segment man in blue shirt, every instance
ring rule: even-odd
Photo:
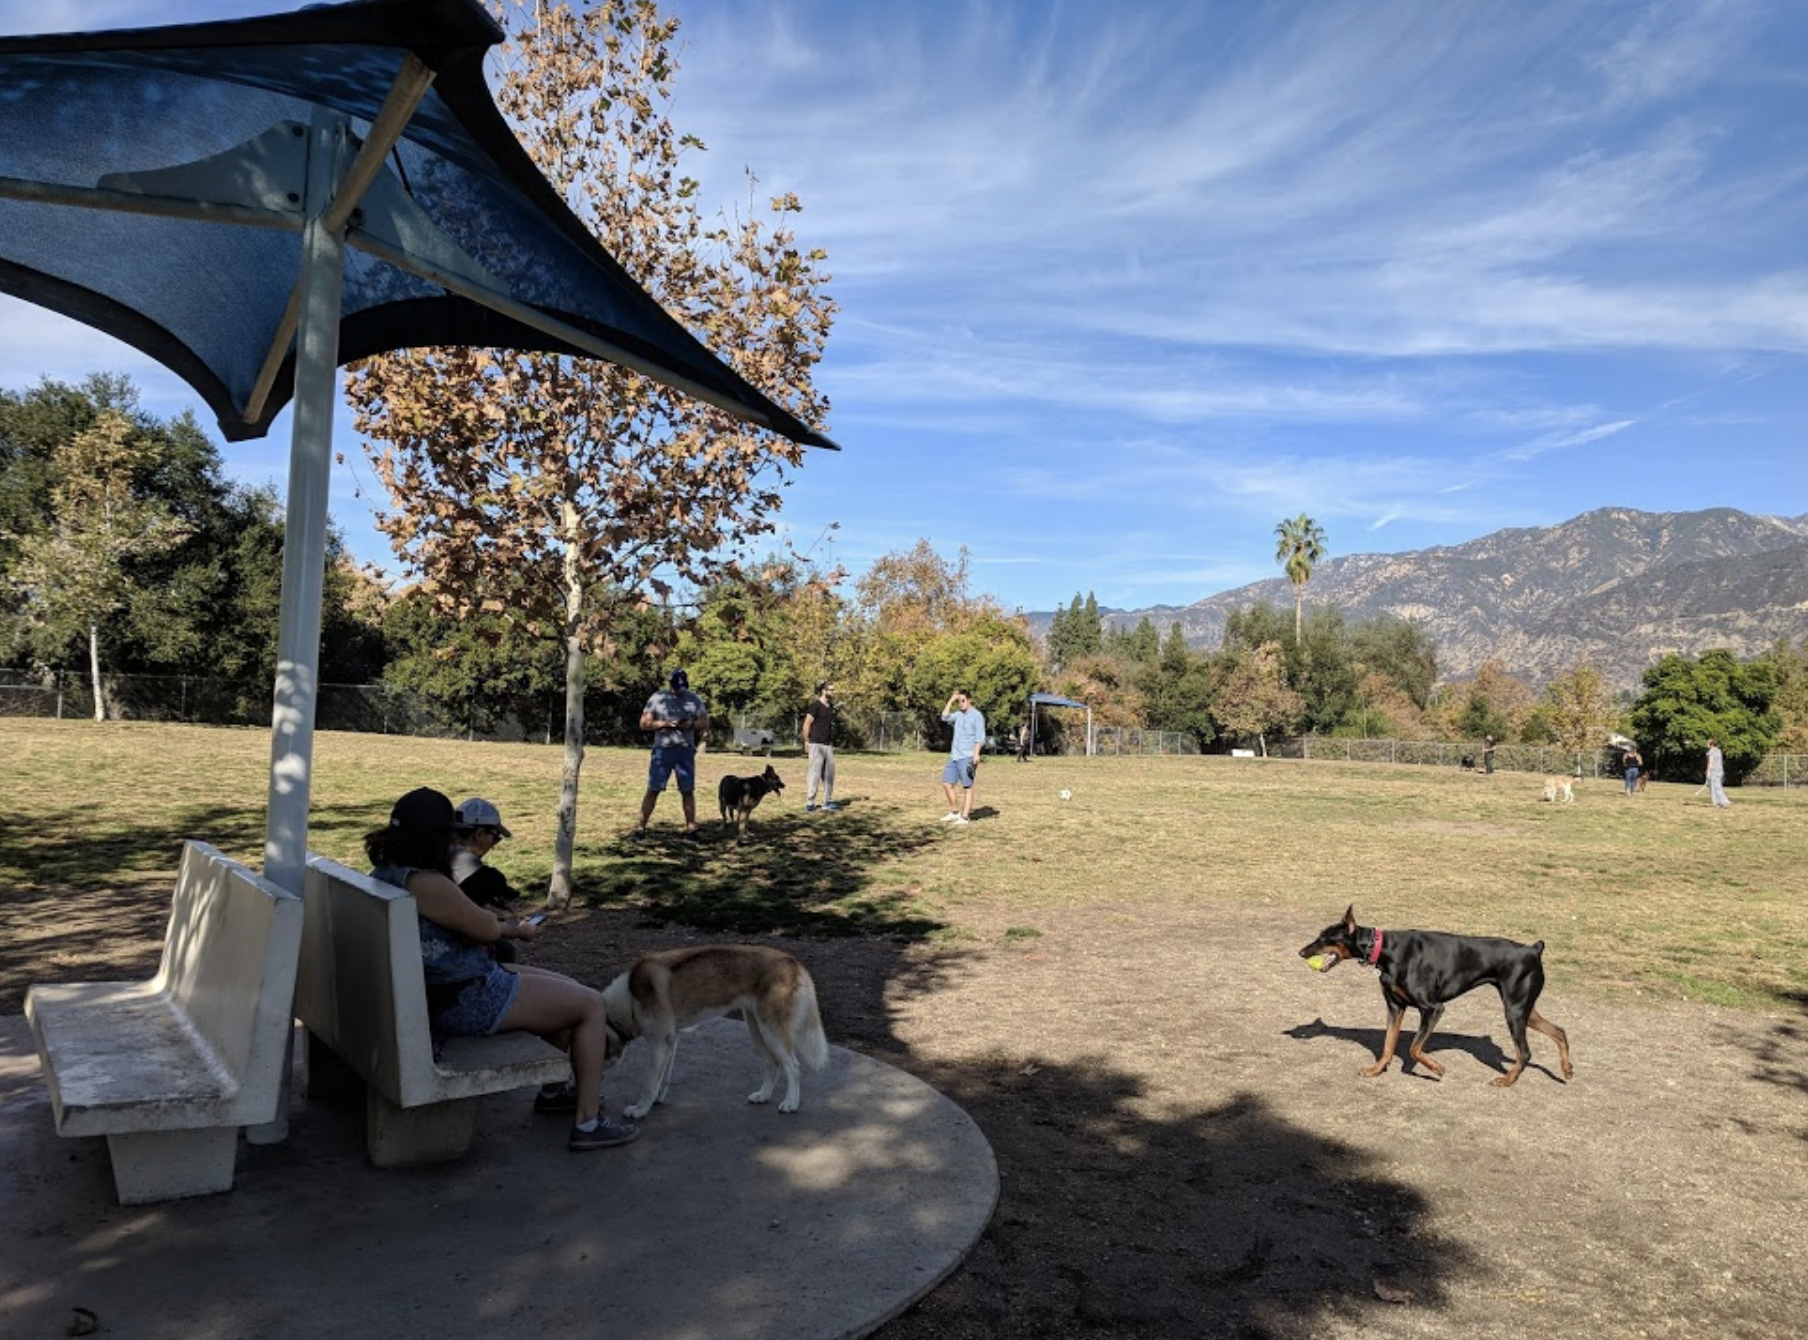
[[[943,821],[961,824],[970,823],[976,769],[985,738],[985,720],[983,714],[973,706],[970,695],[962,689],[951,695],[941,714],[941,720],[954,726],[950,756],[941,777],[949,809]]]

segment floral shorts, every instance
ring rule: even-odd
[[[495,1032],[515,999],[520,983],[518,975],[497,966],[460,992],[451,1005],[431,1017],[431,1028],[435,1034],[443,1036],[486,1036]]]

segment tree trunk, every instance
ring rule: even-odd
[[[1303,584],[1295,583],[1296,599],[1296,622],[1295,637],[1296,647],[1299,645],[1302,637],[1303,612]]]
[[[90,622],[88,633],[89,637],[90,665],[94,707],[94,719],[98,722],[102,722],[106,719],[98,647],[98,626]]]
[[[547,902],[553,908],[569,906],[573,892],[572,867],[574,853],[579,782],[584,752],[584,655],[581,635],[584,587],[579,555],[577,508],[568,501],[565,506],[565,546],[564,553],[566,669],[565,740],[553,870]]]

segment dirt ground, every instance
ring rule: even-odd
[[[1751,1015],[1686,1004],[1642,1005],[1547,992],[1540,1011],[1569,1030],[1577,1075],[1562,1084],[1549,1043],[1533,1035],[1534,1064],[1511,1091],[1492,1088],[1508,1039],[1492,992],[1453,1005],[1433,1047],[1449,1070],[1439,1082],[1402,1068],[1360,1079],[1381,1041],[1382,1003],[1373,977],[1355,964],[1316,976],[1294,956],[1318,924],[1201,898],[1178,904],[1038,909],[1036,936],[1009,937],[1006,911],[964,906],[982,949],[851,938],[781,941],[815,973],[830,1039],[915,1073],[964,1105],[993,1143],[1003,1179],[996,1219],[963,1268],[879,1334],[883,1340],[985,1337],[1416,1336],[1775,1337],[1797,1333],[1808,1284],[1808,1028],[1801,1014]],[[9,901],[10,952],[0,952],[0,1013],[18,1012],[29,980],[149,974],[162,928],[142,890],[121,889],[118,907],[27,897]],[[531,959],[599,984],[641,950],[712,939],[623,912],[572,912],[551,923]]]

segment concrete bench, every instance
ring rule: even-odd
[[[479,1096],[571,1078],[566,1053],[525,1032],[443,1039],[437,1058],[429,1024],[415,899],[410,894],[326,858],[310,854],[304,888],[305,920],[294,1010],[308,1030],[308,1095],[319,1098],[348,1089],[354,1079],[363,1081],[368,1158],[378,1167],[410,1166],[462,1158],[473,1140]]]
[[[303,903],[204,843],[185,844],[158,973],[150,981],[32,985],[25,1010],[40,1054],[59,1136],[106,1136],[120,1203],[139,1204],[230,1190],[233,1185],[239,1127],[270,1122],[276,1114],[292,1021],[291,1004],[302,931]]]

